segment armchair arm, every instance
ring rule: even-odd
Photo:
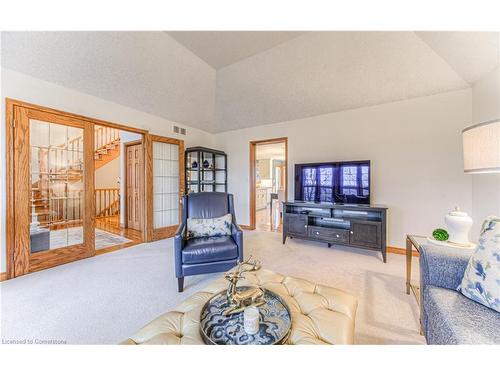
[[[234,241],[237,245],[238,247],[238,257],[240,261],[243,261],[243,232],[235,222],[232,223],[231,231],[231,235]]]
[[[184,246],[185,238],[184,240],[185,235],[187,218],[186,208],[187,204],[187,199],[184,195],[181,201],[181,219],[179,227],[178,227],[174,237],[174,247],[175,267],[176,277],[178,278],[183,277],[182,262],[182,250]]]
[[[228,194],[228,199],[229,213],[231,213],[232,217],[231,235],[238,248],[238,257],[239,261],[243,261],[243,233],[237,223],[236,218],[234,207],[234,202],[232,194]]]
[[[437,248],[432,246],[422,246],[420,249],[420,255],[419,259],[420,267],[420,277],[422,290],[429,285],[455,290],[461,283],[464,273],[473,250],[465,249],[458,249],[441,247]]]
[[[182,249],[182,240],[184,240],[184,234],[186,228],[186,224],[183,220],[178,227],[174,236],[174,241],[176,242],[176,246],[179,240],[181,240],[180,244]]]

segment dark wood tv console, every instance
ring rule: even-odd
[[[386,262],[386,214],[387,208],[382,206],[368,205],[316,203],[297,201],[283,202],[283,216],[284,220],[283,231],[283,245],[287,237],[318,241],[327,243],[330,248],[332,244],[381,251],[384,263]]]

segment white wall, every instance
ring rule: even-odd
[[[172,128],[175,123],[166,119],[162,118],[105,100],[54,84],[31,77],[14,71],[1,68],[1,95],[0,154],[4,159],[5,151],[5,98],[12,98],[73,113],[113,122],[137,128],[149,130],[153,134],[168,136],[185,140],[186,147],[201,145],[209,147],[214,147],[214,136],[207,132],[179,124],[187,129],[187,136],[173,133]],[[0,225],[0,272],[4,272],[6,268],[5,259],[5,245],[6,189],[5,161],[0,168],[0,217],[2,221]]]
[[[96,189],[109,188],[119,188],[120,186],[119,179],[121,175],[120,172],[120,156],[111,161],[106,164],[95,170],[95,178],[94,176],[95,183],[94,185]]]
[[[444,225],[442,217],[457,204],[466,212],[471,212],[471,176],[463,173],[461,130],[471,122],[471,89],[465,89],[442,94],[335,113],[280,123],[220,133],[216,138],[216,147],[228,152],[228,191],[235,194],[236,214],[241,224],[249,224],[249,141],[279,137],[288,137],[288,147],[289,165],[288,172],[289,200],[294,198],[294,184],[293,165],[304,162],[371,159],[372,163],[372,203],[388,206],[388,246],[404,247],[405,233],[428,234],[436,227]]]
[[[489,215],[495,215],[500,216],[500,174],[475,174],[471,176],[473,181],[472,202],[473,206],[472,213],[472,217],[474,221],[472,240],[477,240],[477,234],[479,233],[481,224],[484,218]],[[495,70],[486,75],[474,84],[472,90],[472,124],[475,124],[500,118],[500,68],[496,68]]]

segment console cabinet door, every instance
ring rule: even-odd
[[[286,218],[287,232],[291,234],[301,235],[305,236],[307,233],[307,216],[305,215],[293,214],[286,214]]]
[[[381,224],[380,222],[360,221],[351,221],[350,241],[350,245],[355,246],[367,247],[374,248],[380,248],[382,245],[382,237]]]

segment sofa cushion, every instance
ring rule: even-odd
[[[281,275],[265,269],[261,269],[257,271],[246,273],[245,278],[237,285],[255,285],[268,289],[282,297],[290,309],[292,316],[292,328],[287,344],[354,344],[355,317],[357,308],[357,301],[355,297],[345,292],[335,288],[319,285],[306,280]],[[205,303],[216,293],[227,288],[228,282],[222,277],[200,291],[191,296],[173,310],[165,313],[148,324],[122,344],[180,344],[184,345],[204,343],[199,328],[201,311]]]
[[[207,218],[203,219],[199,218],[187,218],[187,238],[193,238],[210,237],[230,235],[231,234],[232,218],[232,214],[227,214],[220,217],[212,218]]]
[[[459,289],[463,295],[500,313],[500,218],[490,216],[484,222],[481,231],[478,247],[471,257],[467,267],[461,284]]]
[[[182,262],[185,264],[194,264],[219,261],[238,258],[237,246],[231,236],[221,236],[219,237],[211,237],[195,238],[187,240],[185,246],[182,250]]]
[[[432,286],[427,286],[424,291],[424,301],[426,305],[424,310],[427,315],[425,320],[428,326],[426,330],[428,344],[500,344],[500,314],[497,312],[471,300],[465,297],[458,292],[453,290]]]

